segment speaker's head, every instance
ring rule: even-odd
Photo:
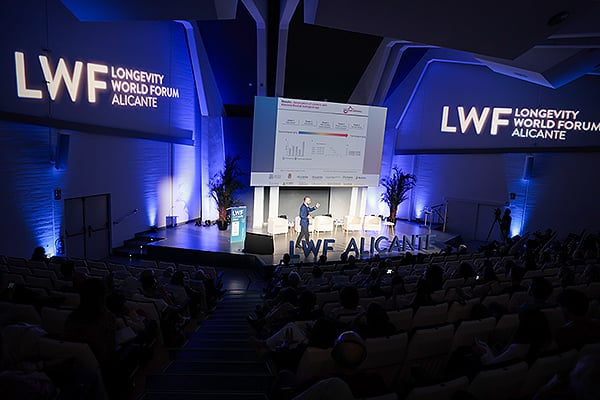
[[[331,354],[332,358],[340,368],[344,369],[353,370],[357,369],[367,357],[367,350],[366,343],[359,334],[353,331],[346,331],[339,335],[334,344]]]

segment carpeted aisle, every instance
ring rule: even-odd
[[[202,321],[184,346],[170,351],[170,362],[162,373],[148,376],[146,380],[145,393],[138,399],[143,400],[186,400],[190,399],[241,400],[267,400],[274,379],[264,362],[260,362],[248,338],[254,333],[245,318],[261,300],[259,290],[247,290],[240,288],[226,293],[214,312],[206,320]]]

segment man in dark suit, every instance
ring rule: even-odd
[[[510,231],[512,220],[511,214],[511,210],[508,208],[506,208],[502,217],[499,223],[500,228],[503,241],[506,242],[507,240],[510,236]]]
[[[309,240],[309,232],[308,227],[310,222],[309,218],[312,218],[309,213],[320,207],[320,203],[316,203],[314,207],[311,207],[311,199],[309,196],[305,196],[302,204],[299,211],[300,221],[300,232],[296,241],[296,248],[302,248],[301,243],[302,238],[308,242]]]

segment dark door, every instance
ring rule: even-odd
[[[70,257],[76,258],[97,259],[101,259],[110,255],[110,194],[92,196],[75,198],[65,200],[65,235],[67,239],[66,248],[66,254]]]

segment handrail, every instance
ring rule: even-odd
[[[138,209],[136,208],[125,214],[121,217],[113,221],[113,225],[116,225],[120,223],[127,218],[137,213],[138,211]]]
[[[429,231],[431,231],[433,222],[434,216],[437,217],[437,221],[442,223],[442,231],[445,232],[446,230],[447,215],[448,207],[448,202],[442,203],[430,206],[426,206],[422,209],[425,214],[424,222],[425,221],[424,225],[429,227]]]

